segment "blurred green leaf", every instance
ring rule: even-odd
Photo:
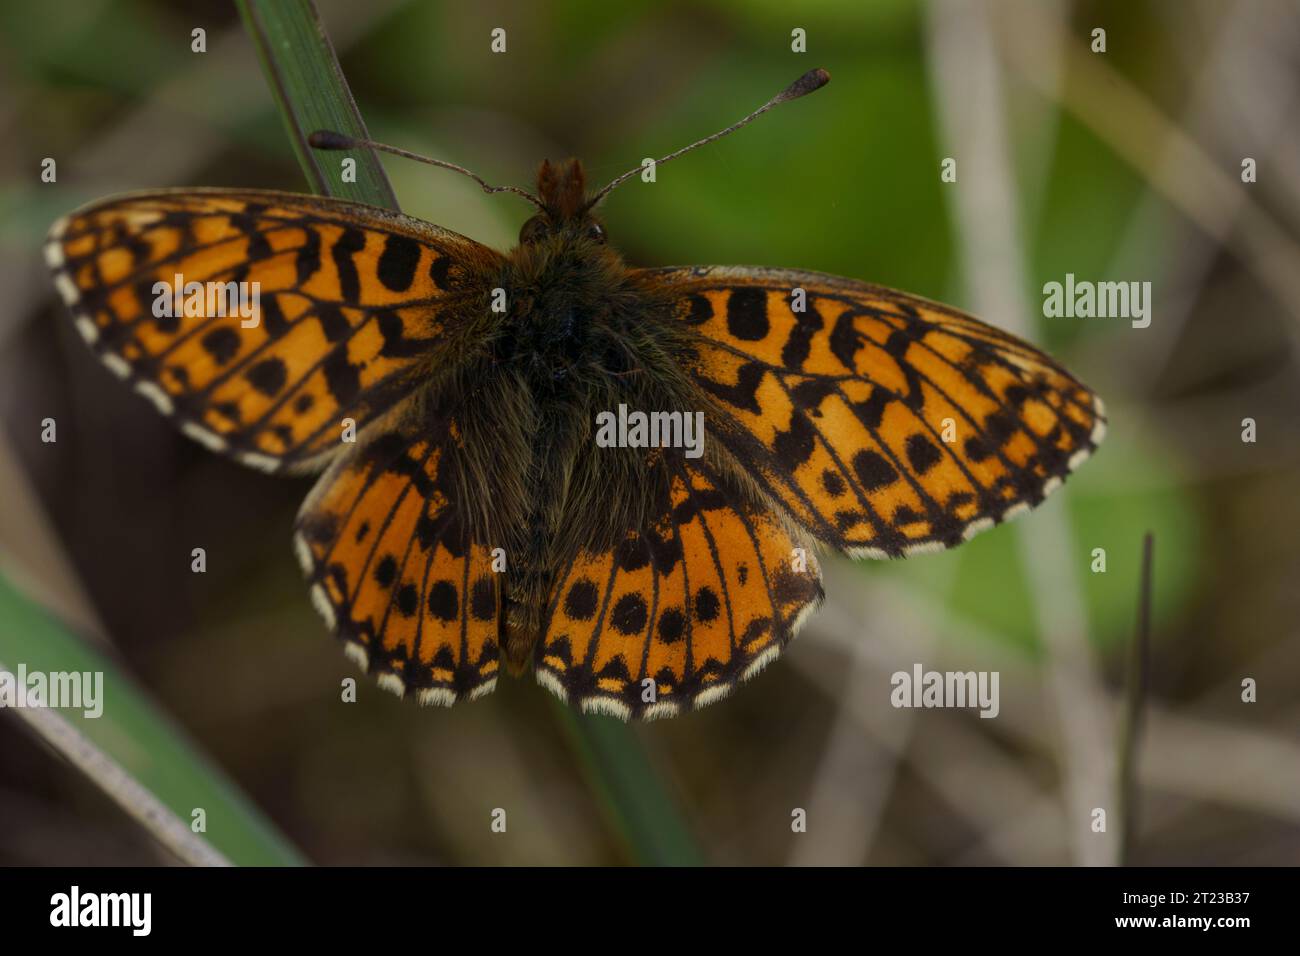
[[[705,862],[663,781],[628,726],[614,718],[577,713],[557,701],[554,707],[581,760],[587,774],[636,862],[644,865],[697,866]]]
[[[202,808],[206,815],[206,833],[193,835],[193,840],[204,841],[235,865],[301,865],[304,861],[292,846],[222,772],[212,765],[143,691],[93,646],[67,631],[61,623],[20,594],[9,581],[0,576],[0,663],[13,673],[24,664],[28,672],[103,673],[102,715],[91,719],[80,710],[61,710],[56,713],[95,749],[98,758],[107,758],[168,809],[188,829],[194,809]],[[159,821],[142,821],[157,836]],[[142,809],[138,804],[125,807],[139,819]],[[104,788],[102,776],[94,781]]]
[[[260,0],[240,0],[238,5],[247,29],[254,41],[298,159],[314,192],[396,210],[400,209],[382,166],[372,150],[364,149],[322,152],[311,149],[306,136],[318,129],[330,129],[352,137],[370,138],[346,83],[333,48],[310,2],[264,2]],[[355,182],[343,182],[338,172],[342,158],[353,157],[357,164]]]

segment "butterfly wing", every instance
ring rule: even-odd
[[[198,189],[132,194],[91,205],[54,224],[45,255],[82,335],[110,368],[180,423],[182,430],[214,450],[265,470],[308,470],[334,461],[306,502],[296,524],[295,545],[317,607],[355,657],[391,690],[415,692],[424,702],[444,704],[491,690],[496,678],[498,591],[485,548],[470,544],[452,486],[456,452],[455,423],[411,397],[467,335],[502,257],[465,238],[393,212],[340,201],[279,192]],[[202,297],[189,310],[187,282],[257,289],[244,314],[233,308],[237,300]],[[342,441],[349,418],[360,444]]]
[[[618,547],[606,552],[581,552],[557,576],[535,660],[538,681],[574,706],[627,719],[667,716],[717,700],[773,660],[823,598],[819,567],[800,535],[792,534],[770,510],[758,506],[708,466],[669,451],[665,457],[670,473],[663,496],[641,527],[630,528]]]
[[[959,311],[902,292],[814,272],[752,268],[673,268],[642,271],[645,281],[670,285],[675,291],[676,319],[698,333],[691,373],[730,421],[712,431],[796,522],[821,541],[855,557],[893,557],[950,547],[1037,504],[1097,448],[1106,428],[1101,399],[1058,364],[1033,346]]]
[[[271,191],[196,189],[130,194],[91,205],[54,224],[45,248],[56,286],[75,316],[77,328],[110,369],[130,382],[188,434],[214,450],[267,471],[320,468],[341,445],[344,418],[361,430],[410,393],[412,383],[436,363],[440,349],[454,348],[458,318],[487,293],[488,277],[502,262],[500,255],[468,239],[396,213],[342,201]],[[247,290],[244,315],[227,291]],[[201,283],[202,298],[191,298],[183,286]],[[208,282],[220,293],[209,300]]]
[[[362,669],[377,674],[381,685],[399,694],[413,693],[421,702],[446,705],[492,691],[498,668],[498,623],[500,592],[489,548],[472,542],[458,492],[459,431],[453,416],[420,409],[412,402],[378,424],[356,454],[337,459],[306,500],[297,519],[294,542],[318,609]]]

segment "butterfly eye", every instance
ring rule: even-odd
[[[588,224],[586,231],[586,237],[591,240],[601,243],[606,242],[606,234],[604,228],[598,223],[592,222]]]
[[[545,238],[550,233],[550,227],[547,218],[540,214],[532,217],[523,224],[520,231],[519,240],[521,244],[534,244]]]

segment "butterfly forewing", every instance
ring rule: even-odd
[[[133,194],[94,204],[54,224],[45,250],[58,289],[74,312],[78,329],[109,367],[208,447],[266,470],[316,467],[341,447],[348,419],[358,431],[410,394],[416,376],[437,360],[438,347],[453,339],[455,318],[486,293],[487,277],[503,261],[498,254],[463,237],[398,214],[352,203],[277,192],[222,190],[187,190]],[[243,293],[245,311],[232,310],[224,289]],[[221,294],[209,298],[209,283]]]
[[[951,546],[1040,502],[1097,447],[1106,427],[1100,399],[1052,359],[1026,343],[958,311],[894,290],[811,272],[733,268],[648,269],[646,275],[676,288],[677,320],[695,329],[698,339],[691,371],[723,415],[741,427],[714,431],[789,515],[818,539],[855,557],[893,557]]]

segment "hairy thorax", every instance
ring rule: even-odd
[[[565,394],[572,383],[576,389],[588,378],[609,371],[623,371],[622,362],[612,370],[602,364],[610,347],[616,344],[624,326],[642,309],[625,287],[627,273],[618,255],[607,247],[580,238],[572,239],[561,236],[537,245],[519,246],[511,255],[503,278],[507,315],[495,345],[495,359],[521,373],[540,398],[572,399],[580,396]]]

